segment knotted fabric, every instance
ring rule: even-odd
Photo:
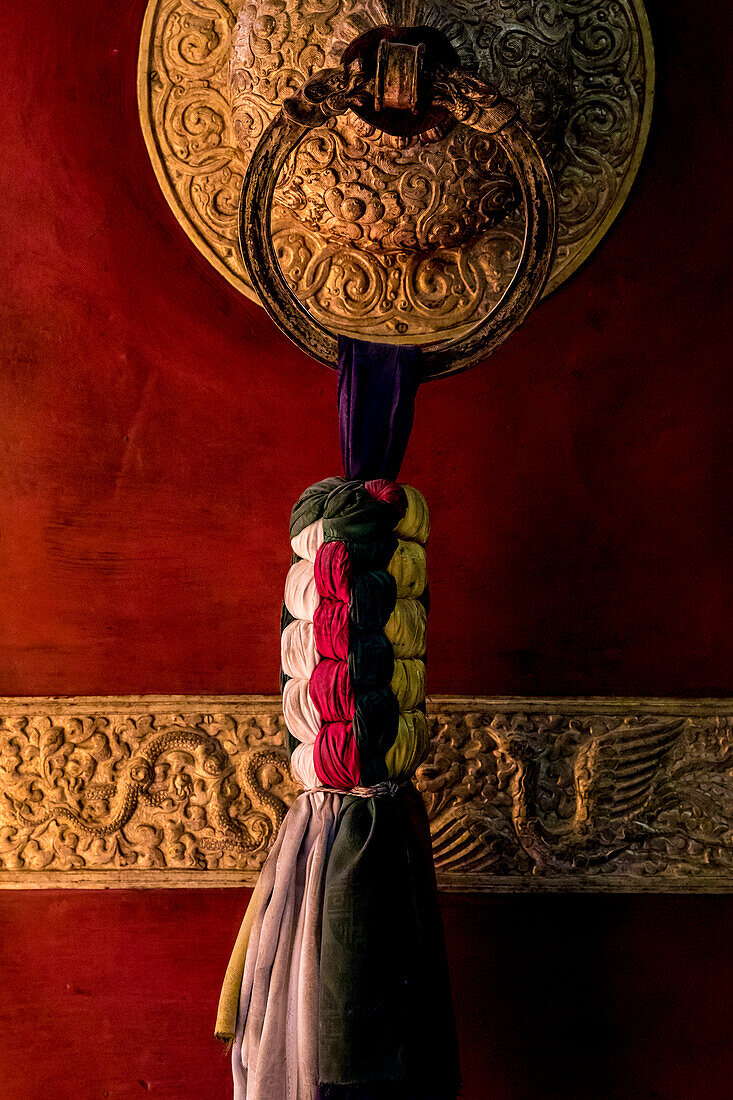
[[[307,790],[291,807],[263,869],[235,949],[223,994],[217,1033],[233,1036],[234,1100],[455,1100],[459,1082],[456,1036],[427,819],[423,802],[409,781],[429,751],[429,729],[425,714],[426,616],[429,602],[424,545],[430,531],[427,505],[419,491],[396,483],[412,425],[420,365],[418,349],[385,347],[341,339],[338,382],[339,422],[345,478],[328,478],[303,492],[291,514],[290,536],[294,559],[286,580],[281,643],[281,683],[293,774]],[[231,1012],[238,980],[239,1000],[235,1027]]]

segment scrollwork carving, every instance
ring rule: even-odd
[[[259,716],[201,713],[74,713],[5,716],[0,723],[0,866],[6,871],[120,870],[124,868],[255,870],[261,865],[295,791],[282,745],[283,725],[275,714]]]
[[[436,699],[429,711],[433,751],[415,779],[429,814],[437,870],[441,888],[455,890],[589,889],[594,890],[733,890],[733,701],[613,700],[503,700],[461,697]],[[297,794],[286,761],[280,697],[158,699],[3,700],[0,706],[0,885],[222,885],[254,881],[287,808]]]
[[[143,127],[160,182],[179,219],[201,249],[238,288],[251,293],[237,249],[236,191],[260,136],[285,99],[294,95],[315,71],[338,64],[345,45],[372,26],[412,15],[447,34],[463,66],[473,67],[514,103],[554,168],[559,199],[560,235],[550,289],[560,284],[597,244],[621,206],[637,168],[649,121],[653,75],[651,44],[640,0],[484,0],[398,5],[371,0],[220,0],[205,5],[187,0],[151,0],[141,50],[139,84]],[[283,173],[273,212],[281,247],[290,234],[288,253],[306,249],[312,257],[339,254],[342,264],[315,294],[313,263],[295,261],[284,273],[299,296],[327,328],[376,336],[422,338],[477,322],[491,310],[512,277],[504,242],[523,238],[523,221],[515,184],[504,157],[489,138],[461,127],[433,142],[410,144],[377,132],[352,113],[313,132]],[[477,254],[498,279],[496,295],[482,299],[475,281]],[[416,272],[431,270],[428,308],[415,310]],[[384,276],[399,268],[396,282]]]

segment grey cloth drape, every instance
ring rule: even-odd
[[[258,911],[254,915],[245,962],[235,1040],[232,1052],[234,1100],[314,1100],[318,1078],[318,1001],[320,957],[320,937],[325,871],[343,796],[330,793],[309,793],[301,795],[289,810],[259,878],[257,896]]]

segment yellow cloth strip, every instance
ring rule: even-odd
[[[419,598],[425,590],[427,579],[426,557],[424,548],[418,543],[401,539],[388,567],[389,573],[395,578],[398,598]]]
[[[426,639],[427,631],[426,612],[424,606],[416,600],[408,599],[398,599],[394,610],[385,627],[385,635],[393,646],[395,658],[404,659],[423,657],[426,651]]]
[[[391,684],[391,688],[398,701],[399,709],[403,713],[417,709],[424,702],[426,679],[425,664],[419,659],[402,660],[396,658]]]
[[[234,1041],[245,959],[255,914],[259,911],[260,879],[258,879],[242,922],[226,971],[219,999],[215,1029],[215,1036],[225,1042],[230,1043]]]
[[[388,775],[391,780],[398,781],[412,776],[419,765],[427,757],[430,741],[427,720],[422,711],[414,711],[399,715],[398,737],[387,753],[385,759]]]
[[[399,538],[414,540],[424,545],[427,540],[430,532],[430,523],[428,509],[425,499],[419,491],[408,485],[402,485],[407,499],[406,513],[394,530]]]

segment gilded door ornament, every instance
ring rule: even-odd
[[[372,117],[378,121],[382,134],[395,138],[405,147],[424,141],[434,141],[461,124],[468,136],[491,137],[511,166],[523,204],[524,226],[517,264],[500,300],[466,332],[447,339],[436,332],[437,339],[424,346],[421,362],[423,378],[435,378],[467,369],[493,352],[518,328],[542,294],[551,270],[557,242],[557,202],[552,174],[538,146],[518,116],[518,107],[480,77],[455,65],[455,54],[445,38],[431,39],[424,29],[381,27],[355,40],[345,53],[341,66],[317,71],[293,96],[286,97],[278,114],[258,142],[245,176],[240,204],[240,246],[251,281],[270,316],[303,351],[330,367],[338,362],[338,342],[335,334],[310,314],[282,272],[270,226],[277,185],[284,168],[326,120],[354,116],[371,124]]]
[[[262,0],[250,3],[218,0],[151,0],[143,29],[139,73],[140,110],[148,148],[161,186],[184,228],[207,257],[239,290],[253,294],[237,246],[237,207],[245,172],[257,143],[285,100],[318,70],[339,64],[346,45],[377,24],[411,21],[424,24],[447,37],[461,67],[475,70],[512,102],[553,170],[558,196],[559,239],[548,289],[556,288],[593,250],[623,205],[641,159],[651,115],[654,65],[650,36],[641,0],[490,0],[403,4],[364,0]],[[276,253],[288,282],[315,320],[328,329],[382,339],[424,340],[463,332],[493,310],[512,279],[521,251],[525,223],[515,175],[496,140],[461,126],[414,140],[383,133],[350,110],[313,131],[283,171],[275,196],[272,225]]]

